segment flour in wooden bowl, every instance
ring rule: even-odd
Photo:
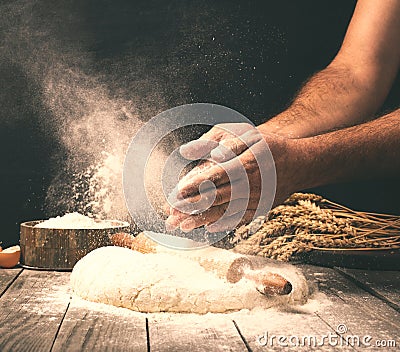
[[[114,226],[112,220],[96,220],[94,219],[76,212],[72,213],[68,213],[62,216],[58,216],[39,223],[33,227],[40,228],[44,228],[67,229],[102,229],[109,228]],[[129,226],[129,224],[121,223],[120,226]]]

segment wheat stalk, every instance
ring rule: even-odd
[[[241,253],[264,256],[285,261],[291,260],[295,255],[312,250],[376,250],[400,248],[400,216],[357,211],[325,199],[321,196],[309,193],[294,193],[281,205],[271,210],[262,220],[258,219],[256,232],[250,230],[254,224],[243,226],[234,232],[230,240],[230,244],[235,246],[234,250]]]

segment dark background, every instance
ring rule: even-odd
[[[18,242],[19,222],[43,218],[49,215],[44,206],[46,191],[55,173],[51,162],[66,158],[66,151],[52,132],[54,125],[43,122],[50,113],[41,101],[40,74],[56,63],[40,53],[48,42],[56,42],[66,65],[77,66],[87,75],[97,75],[113,97],[124,99],[134,95],[143,120],[151,118],[153,114],[166,108],[193,102],[213,102],[233,108],[257,123],[264,121],[286,107],[303,81],[328,64],[339,48],[356,2],[346,0],[334,1],[309,0],[277,1],[164,1],[97,0],[61,1],[42,1],[2,1],[0,18],[1,37],[9,40],[2,46],[2,56],[0,60],[0,153],[2,162],[0,172],[0,207],[1,239],[4,247]],[[324,187],[315,190],[331,199],[361,210],[400,213],[398,202],[400,188],[397,180],[362,182]],[[382,111],[397,107],[400,87],[399,78]],[[163,95],[164,103],[160,107],[152,96]]]

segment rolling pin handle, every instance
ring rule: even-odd
[[[248,273],[245,277],[250,280],[256,283],[257,290],[261,293],[269,296],[286,295],[290,293],[293,288],[291,283],[279,274],[268,272],[270,273],[262,273],[261,275],[257,275],[254,271],[253,273]]]

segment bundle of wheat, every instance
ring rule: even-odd
[[[273,209],[264,217],[257,218],[253,223],[241,227],[225,240],[225,245],[233,247],[236,252],[247,254],[264,256],[284,261],[288,261],[301,253],[313,250],[376,250],[400,248],[400,216],[355,211],[314,194],[295,193],[281,205]]]

